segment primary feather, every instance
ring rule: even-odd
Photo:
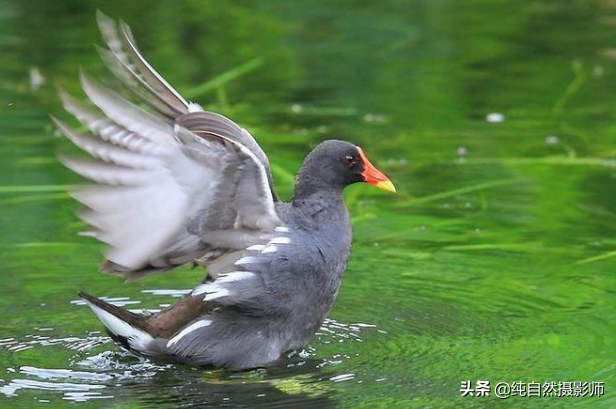
[[[140,54],[128,26],[117,23],[98,12],[98,22],[108,47],[101,50],[101,54],[113,73],[150,107],[149,112],[81,72],[81,82],[83,90],[96,109],[87,107],[60,89],[60,94],[64,108],[89,129],[92,135],[82,135],[54,117],[58,129],[78,147],[91,156],[93,160],[70,157],[61,157],[65,166],[97,184],[72,192],[73,196],[87,207],[81,217],[96,230],[96,237],[109,245],[103,269],[122,274],[127,278],[139,278],[151,272],[163,271],[197,259],[213,264],[220,256],[238,251],[238,241],[220,239],[225,236],[238,237],[252,231],[268,232],[281,223],[274,207],[275,199],[267,158],[257,143],[248,132],[224,116],[206,111],[196,104],[188,102],[163,79]]]

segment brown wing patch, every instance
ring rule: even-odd
[[[207,313],[209,309],[207,303],[203,302],[204,295],[194,296],[189,294],[171,306],[154,315],[147,319],[147,332],[158,337],[169,339],[182,328],[192,321]]]

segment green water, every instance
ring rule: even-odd
[[[187,1],[0,1],[0,312],[0,407],[176,408],[181,407],[352,407],[364,408],[557,407],[614,408],[616,402],[616,4],[609,0],[464,0],[259,2]],[[113,298],[131,308],[154,309],[170,303],[200,280],[203,272],[186,269],[130,284],[97,272],[103,246],[77,234],[85,228],[74,215],[78,207],[66,194],[66,187],[81,181],[58,163],[56,153],[73,151],[68,142],[55,136],[47,114],[63,115],[53,86],[54,78],[76,94],[79,65],[96,75],[107,75],[92,44],[100,43],[94,17],[96,8],[130,23],[146,57],[179,91],[209,108],[226,114],[251,130],[273,161],[277,188],[282,197],[291,197],[293,176],[305,154],[323,138],[344,138],[360,144],[374,163],[391,177],[399,191],[395,197],[363,185],[347,189],[347,202],[354,219],[354,246],[345,281],[330,319],[302,355],[286,358],[276,367],[239,373],[149,364],[120,351],[101,331],[101,325],[86,307],[76,302],[78,289]],[[494,397],[497,382],[604,382],[602,397]],[[461,397],[461,381],[491,381],[491,397]]]

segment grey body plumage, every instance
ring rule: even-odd
[[[251,258],[248,263],[233,267],[234,271],[241,270],[255,275],[242,279],[243,283],[231,282],[229,295],[209,301],[216,310],[196,320],[210,320],[211,324],[197,329],[180,338],[167,352],[187,362],[235,368],[262,366],[276,360],[286,351],[300,348],[310,341],[332,307],[342,279],[351,245],[350,223],[347,214],[337,212],[345,206],[341,203],[333,209],[324,208],[320,198],[305,201],[301,209],[292,211],[293,204],[278,204],[277,209],[289,231],[275,236],[289,240],[279,240],[275,250],[263,254],[259,251],[246,251],[242,256]],[[311,232],[303,229],[309,220],[328,222],[323,225],[324,233],[317,237]]]

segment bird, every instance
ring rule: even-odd
[[[131,281],[191,263],[207,270],[205,278],[176,303],[156,313],[137,314],[81,291],[78,296],[89,306],[114,341],[133,354],[155,361],[240,370],[269,366],[291,351],[300,350],[314,337],[336,300],[352,246],[351,220],[343,199],[343,188],[360,181],[394,193],[394,184],[369,161],[362,148],[344,140],[327,140],[317,145],[305,158],[296,177],[293,200],[283,203],[275,192],[268,157],[250,133],[225,116],[203,109],[199,104],[185,100],[143,57],[127,24],[97,12],[97,22],[107,47],[98,49],[103,60],[122,85],[122,93],[103,85],[81,70],[80,84],[89,102],[83,102],[57,86],[63,108],[80,123],[85,132],[78,131],[55,117],[51,118],[61,133],[88,155],[59,155],[63,165],[91,182],[70,192],[83,207],[79,217],[92,228],[90,233],[107,246],[101,270]]]

